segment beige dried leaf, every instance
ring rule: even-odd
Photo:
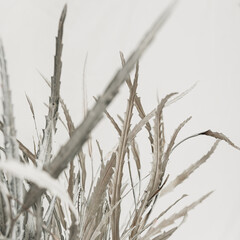
[[[194,208],[201,203],[213,193],[212,191],[203,196],[199,199],[188,206],[184,208],[178,212],[173,214],[168,218],[164,220],[156,226],[148,230],[143,237],[142,237],[138,240],[147,240],[156,235],[157,234],[161,233],[161,231],[167,227],[168,227],[175,223],[176,220],[182,217],[185,217],[188,213],[190,211]]]
[[[214,137],[214,138],[222,140],[226,142],[233,147],[239,150],[240,150],[240,148],[234,144],[231,140],[222,133],[216,132],[212,132],[211,130],[207,130],[207,131],[201,133],[198,135],[204,135]]]
[[[128,135],[130,131],[131,121],[133,113],[134,99],[136,95],[136,91],[138,82],[138,78],[136,77],[135,76],[134,82],[131,89],[130,90],[130,95],[124,120],[122,133],[119,140],[119,146],[117,151],[116,166],[116,170],[114,175],[113,184],[113,192],[111,198],[111,203],[113,207],[121,198],[122,176],[123,174],[122,171],[123,171],[124,159],[126,153],[128,140]],[[116,236],[118,239],[120,235],[119,228],[120,208],[120,204],[113,212],[112,217],[112,237]]]
[[[188,118],[179,125],[178,127],[175,131],[172,137],[171,138],[170,143],[168,145],[166,152],[164,153],[163,166],[163,172],[164,172],[166,167],[171,153],[175,143],[176,137],[177,139],[178,134],[180,131],[185,125],[192,117],[190,117]]]
[[[177,93],[172,93],[163,98],[157,108],[157,110],[155,114],[154,128],[154,143],[153,148],[154,152],[153,157],[152,167],[150,175],[150,181],[147,190],[150,191],[150,198],[151,198],[154,192],[160,187],[163,175],[165,169],[163,167],[163,159],[164,151],[165,139],[164,135],[163,118],[162,112],[165,105],[170,98],[176,94]]]
[[[87,207],[85,216],[86,220],[85,219],[84,233],[90,236],[93,234],[93,230],[90,235],[89,234],[89,229],[90,229],[94,230],[93,229],[94,226],[90,227],[92,221],[96,216],[97,212],[103,201],[103,198],[108,186],[109,182],[111,179],[114,172],[113,168],[115,167],[116,161],[116,156],[114,153],[111,158],[106,165],[101,170],[99,178],[95,186],[88,203],[87,202]]]
[[[29,97],[25,94],[27,101],[29,105],[31,111],[34,119],[35,119],[35,114],[34,110],[33,105]]]
[[[135,105],[141,119],[144,119],[146,116],[145,112],[142,105],[140,97],[138,97],[137,92],[134,101],[135,99]],[[146,120],[145,126],[147,130],[149,135],[148,139],[149,139],[152,151],[153,153],[153,139],[151,131],[151,126],[149,122],[147,121]],[[130,90],[132,86],[132,85],[130,76],[129,74],[126,81],[129,88]],[[120,52],[120,57],[122,62],[122,66],[126,65],[125,64],[125,60],[124,56],[122,52]]]
[[[219,140],[214,143],[214,144],[208,152],[202,158],[185,170],[179,175],[171,182],[165,187],[164,187],[160,193],[160,196],[163,196],[168,193],[172,191],[179,185],[184,181],[198,168],[204,163],[208,160],[208,159],[214,152],[217,147],[220,140]]]

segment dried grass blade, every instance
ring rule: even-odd
[[[207,131],[195,134],[188,137],[182,140],[178,143],[172,148],[172,151],[180,145],[186,141],[192,138],[193,138],[203,135],[213,137],[217,139],[222,140],[226,142],[230,145],[238,150],[240,150],[240,148],[234,144],[231,140],[222,133],[216,132],[212,132],[211,130],[207,130]]]
[[[56,129],[56,125],[58,117],[58,113],[60,93],[60,83],[62,64],[61,60],[62,50],[63,45],[62,42],[64,22],[65,20],[67,9],[67,5],[65,5],[62,11],[61,16],[59,22],[58,30],[58,34],[56,38],[56,51],[54,59],[54,73],[52,78],[51,79],[51,95],[49,99],[48,114],[46,117],[46,121],[45,128],[43,132],[43,137],[38,156],[39,164],[40,168],[41,167],[45,164],[49,163],[51,158],[52,144],[52,140],[53,130],[55,133]]]
[[[163,117],[162,113],[165,105],[170,98],[176,94],[177,93],[172,93],[163,98],[159,105],[158,104],[157,110],[155,114],[154,135],[154,143],[153,147],[154,151],[153,158],[152,167],[150,175],[150,179],[149,184],[147,188],[148,191],[150,191],[150,197],[151,199],[153,195],[156,190],[160,187],[162,180],[164,171],[163,160],[164,151],[165,139],[164,134]]]
[[[145,112],[142,105],[140,97],[139,98],[137,94],[136,93],[135,101],[135,105],[141,119],[144,119],[146,116]],[[145,126],[148,132],[149,136],[148,138],[149,138],[150,143],[152,151],[153,153],[153,139],[151,131],[151,126],[149,122],[146,122],[146,126]],[[124,66],[126,62],[125,61],[124,55],[121,51],[120,53],[120,57],[122,62],[122,66]],[[132,86],[130,75],[128,75],[128,77],[126,81],[128,85],[129,88],[133,87]]]
[[[112,124],[118,133],[120,137],[122,133],[122,132],[116,121],[114,119],[109,113],[107,110],[103,112],[105,113],[105,114]]]
[[[211,130],[207,130],[207,131],[201,133],[198,135],[204,135],[213,137],[217,139],[222,140],[226,142],[233,147],[239,150],[240,150],[240,148],[234,144],[231,140],[222,133],[216,132],[212,132]]]
[[[172,235],[178,228],[179,227],[175,227],[171,229],[162,233],[162,234],[152,239],[153,240],[165,240],[169,239]]]
[[[69,171],[69,176],[68,187],[68,191],[69,195],[72,200],[74,199],[73,193],[73,189],[75,177],[74,168],[74,164],[73,160],[70,164]]]
[[[62,107],[67,123],[69,136],[71,137],[72,136],[74,131],[75,131],[75,127],[68,109],[62,98],[60,98],[61,107]],[[85,188],[86,177],[86,173],[85,160],[84,155],[82,151],[82,149],[81,148],[78,154],[78,156],[80,163],[80,165],[82,172],[81,176],[82,180],[82,186],[84,190]],[[72,174],[70,174],[69,184],[72,184],[74,178]],[[69,171],[74,172],[73,168],[75,167],[71,161]],[[70,196],[72,195],[74,194],[70,194]]]
[[[9,85],[9,79],[7,71],[7,65],[4,52],[3,44],[1,38],[0,41],[0,73],[2,89],[3,99],[2,98],[3,108],[3,122],[4,122],[3,126],[4,138],[6,154],[7,158],[11,159],[13,158],[19,161],[18,144],[16,138],[16,132],[14,123],[13,108],[11,96],[11,93]]]
[[[51,201],[50,205],[49,205],[47,210],[44,216],[43,220],[46,226],[46,227],[50,228],[49,227],[51,223],[54,211],[56,200],[56,196],[54,196]]]
[[[58,112],[60,93],[60,86],[61,82],[60,82],[62,66],[62,62],[61,60],[63,44],[62,45],[63,34],[64,24],[66,16],[67,10],[67,5],[65,5],[62,11],[61,16],[59,22],[58,30],[58,34],[56,38],[56,51],[54,59],[54,74],[52,78],[51,79],[51,96],[49,102],[49,110],[48,117],[53,120],[53,124],[54,130],[55,130],[57,118],[58,118]]]
[[[204,163],[208,160],[209,157],[213,154],[216,149],[218,145],[220,140],[217,140],[208,152],[202,158],[185,170],[179,175],[171,182],[164,188],[162,190],[160,193],[160,196],[163,196],[168,193],[172,191],[179,185],[184,181],[198,168]]]
[[[128,170],[130,179],[131,187],[133,195],[134,204],[135,208],[135,212],[137,208],[137,203],[136,196],[134,188],[132,173],[130,161],[129,156],[129,151],[128,153],[128,161],[127,159],[128,166]]]
[[[126,82],[130,90],[132,88],[132,84],[130,75],[129,73],[126,77]],[[125,58],[123,52],[119,51],[121,52],[119,52],[122,65],[123,68],[126,63]]]
[[[147,232],[141,239],[144,240],[150,239],[151,237],[159,233],[165,228],[175,223],[176,220],[187,215],[189,211],[190,211],[194,208],[201,203],[213,193],[212,191],[203,196],[199,199],[188,206],[184,208],[180,211],[176,213],[175,213],[168,218],[164,220],[159,224],[157,226],[150,229]]]
[[[75,128],[74,124],[70,115],[67,107],[63,100],[63,99],[60,98],[61,107],[62,107],[67,123],[68,131],[70,137],[71,137],[73,132],[74,132]],[[74,170],[74,165],[73,160],[70,164],[69,171],[68,192],[69,194],[71,199],[73,200],[74,196],[73,195],[73,189],[75,177]]]
[[[52,162],[45,166],[50,175],[57,178],[63,170],[67,167],[68,163],[72,161],[74,157],[79,151],[82,147],[85,142],[88,138],[89,134],[101,119],[103,113],[112,100],[117,94],[119,88],[126,78],[126,77],[132,69],[137,61],[149,45],[158,31],[164,24],[168,18],[171,14],[175,4],[173,3],[165,10],[157,20],[150,30],[145,36],[136,49],[129,58],[125,65],[122,69],[117,72],[115,76],[107,87],[103,94],[93,108],[88,113],[85,119],[75,131],[73,135],[70,139],[60,150]],[[26,200],[24,204],[25,208],[29,208],[39,197],[43,193],[36,187],[32,187],[28,193]],[[36,193],[33,196],[32,192]]]
[[[171,138],[170,143],[169,143],[166,151],[164,155],[163,164],[163,170],[165,171],[166,166],[168,161],[174,145],[175,143],[176,138],[178,135],[178,134],[180,131],[191,118],[190,116],[189,118],[188,118],[180,124],[176,130],[175,131],[172,137]]]
[[[56,203],[56,207],[57,217],[58,215],[60,222],[61,220],[62,227],[63,225],[64,230],[67,230],[67,224],[65,219],[63,210],[59,199],[57,199]]]
[[[145,230],[149,227],[151,226],[158,220],[163,216],[172,208],[179,202],[184,198],[188,196],[185,194],[183,195],[172,204],[166,209],[157,216],[152,222],[145,226],[143,230]]]
[[[113,192],[111,198],[111,203],[113,207],[120,199],[121,195],[122,179],[125,154],[126,154],[127,146],[128,135],[130,131],[131,121],[133,113],[134,99],[136,95],[137,83],[138,83],[138,79],[137,76],[134,80],[133,86],[130,90],[130,96],[128,102],[126,113],[123,125],[122,135],[120,136],[119,145],[117,152],[116,170],[115,172],[113,184]],[[119,231],[119,224],[120,212],[121,210],[119,205],[113,212],[111,225],[112,223],[112,238],[115,239],[119,239],[120,234]]]
[[[101,234],[101,230],[104,226],[105,225],[106,225],[109,219],[113,213],[113,212],[120,203],[121,203],[122,199],[120,199],[116,204],[116,205],[110,208],[109,211],[104,214],[100,222],[96,228],[95,229],[92,235],[90,240],[94,240]]]
[[[75,127],[70,114],[68,109],[62,98],[60,98],[60,101],[63,112],[66,119],[68,130],[69,136],[73,136],[72,135],[75,129]]]
[[[75,215],[76,219],[78,215],[76,212],[76,210],[69,196],[66,192],[61,184],[57,180],[53,178],[45,171],[35,167],[25,164],[11,160],[10,160],[6,162],[0,162],[0,169],[9,173],[15,176],[20,179],[25,180],[25,179],[30,181],[40,187],[40,189],[46,189],[50,191],[53,195],[55,195],[68,205],[71,210]]]
[[[171,100],[167,103],[166,102],[166,106],[168,106],[174,103],[182,98],[190,92],[196,87],[197,83],[198,82],[195,83],[188,89],[178,95],[178,96]]]
[[[113,154],[110,160],[102,170],[101,170],[99,179],[98,180],[91,196],[87,205],[86,213],[85,218],[86,216],[86,220],[84,229],[86,230],[91,222],[96,216],[96,214],[103,201],[103,198],[108,186],[109,182],[111,179],[114,172],[113,169],[115,167],[116,161],[116,156],[117,155]],[[87,233],[86,231],[85,234]],[[90,236],[92,235],[91,233]]]
[[[3,235],[8,236],[10,228],[11,222],[11,207],[9,199],[10,194],[6,186],[8,184],[4,184],[4,179],[2,179],[3,175],[2,172],[0,172],[1,176],[0,187],[1,191],[0,189],[0,230]]]
[[[142,105],[141,102],[140,97],[136,96],[135,101],[135,105],[137,109],[137,110],[139,113],[140,118],[143,119],[144,119],[146,115]],[[153,152],[153,140],[152,131],[151,133],[152,128],[149,122],[146,122],[145,128],[147,129],[148,133],[148,139],[149,139],[152,152]]]
[[[149,191],[144,191],[144,194],[141,201],[140,200],[140,205],[138,209],[134,213],[134,214],[130,229],[131,228],[132,229],[130,237],[132,239],[136,236],[140,234],[141,231],[139,231],[140,225],[144,212],[145,212],[149,197],[150,193]]]
[[[61,201],[57,198],[56,199],[55,204],[55,208],[53,210],[54,217],[57,225],[58,231],[60,236],[64,235],[63,234],[62,230],[66,230],[66,224],[61,206],[59,202]],[[49,204],[51,204],[52,200],[50,196],[46,193],[45,194],[45,195],[47,199]]]
[[[199,199],[188,206],[184,208],[180,211],[177,213],[175,213],[167,219],[164,220],[155,228],[162,229],[166,227],[169,226],[175,222],[178,219],[185,216],[190,211],[195,208],[195,207],[201,203],[210,196],[213,192],[214,191],[210,191],[210,192],[206,194],[200,198]]]
[[[5,147],[6,159],[9,161],[13,159],[14,161],[18,162],[20,161],[19,154],[19,148],[18,143],[16,137],[16,133],[14,121],[13,108],[9,83],[9,79],[7,69],[7,65],[2,41],[0,38],[0,75],[2,87],[2,93],[3,97],[2,101],[3,107],[3,123],[4,143]],[[21,202],[23,202],[23,187],[22,182],[14,177],[10,176],[8,178],[8,185],[9,191],[12,195],[14,199],[18,199]],[[20,239],[23,237],[23,214],[13,227],[12,236],[13,238]],[[16,215],[18,210],[19,210],[20,206],[19,202],[12,201],[11,205],[13,216]]]
[[[133,157],[135,161],[138,173],[139,181],[141,178],[141,165],[139,150],[137,142],[134,139],[131,144],[131,151],[133,155]]]
[[[141,120],[140,119],[139,123],[136,124],[129,134],[128,139],[128,143],[130,144],[139,132],[143,127],[150,119],[154,117],[156,110],[157,109],[154,109]]]
[[[26,98],[30,108],[33,118],[34,120],[35,118],[35,114],[34,110],[33,105],[29,97],[25,94]]]
[[[37,166],[36,159],[35,153],[34,155],[23,143],[22,143],[18,140],[17,140],[19,145],[19,149],[25,154],[26,154],[27,157],[32,161],[35,166]]]
[[[156,107],[158,108],[154,109],[139,121],[139,123],[137,123],[129,134],[128,139],[129,144],[131,143],[138,133],[143,127],[143,126],[147,124],[151,118],[153,118],[156,114],[157,109],[159,108],[161,103]],[[167,103],[166,101],[165,105],[165,107]],[[176,93],[171,93],[174,94]],[[153,146],[152,147],[153,149]]]
[[[99,152],[100,156],[101,164],[103,164],[103,150],[101,148],[98,140],[96,140],[96,142]]]
[[[36,158],[35,154],[32,153],[21,141],[17,140],[19,148],[25,155],[26,153],[26,155],[30,160],[31,158],[31,160],[34,164],[36,167]],[[0,131],[4,132],[3,131],[3,126],[4,126],[2,122],[0,120]]]
[[[163,176],[165,172],[166,166],[168,160],[167,155],[169,157],[168,153],[171,149],[175,141],[175,139],[177,135],[180,130],[185,124],[189,119],[188,119],[182,123],[175,132],[166,151],[164,155],[159,153],[163,150],[161,146],[159,137],[161,137],[161,135],[159,131],[159,126],[161,125],[155,123],[155,135],[154,142],[155,140],[154,150],[154,154],[155,152],[152,168],[150,175],[150,180],[146,189],[146,192],[150,193],[149,194],[148,199],[144,201],[142,201],[138,211],[135,216],[133,221],[132,226],[136,226],[136,222],[137,223],[137,227],[132,230],[131,237],[132,237],[138,234],[138,231],[140,231],[140,224],[139,224],[142,218],[142,213],[143,215],[144,211],[149,204],[149,200],[153,198],[152,197],[157,191],[161,185]],[[158,107],[156,112],[158,121],[162,118],[162,110],[165,105],[170,97],[174,95],[175,94],[170,94],[165,97],[161,102]]]

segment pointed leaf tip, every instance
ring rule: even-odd
[[[216,132],[214,132],[209,129],[209,130],[206,131],[199,134],[200,135],[204,135],[213,137],[217,139],[222,140],[226,142],[230,145],[238,150],[240,150],[240,147],[239,147],[236,145],[227,137],[222,133]]]

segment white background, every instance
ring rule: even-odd
[[[181,92],[198,82],[194,90],[178,102],[166,109],[164,117],[166,128],[166,137],[168,141],[177,125],[189,116],[194,116],[180,135],[178,139],[209,129],[222,132],[238,145],[240,145],[240,27],[240,9],[238,0],[182,0],[165,26],[140,61],[140,72],[138,92],[147,113],[157,105],[157,95],[160,99],[169,93],[177,91]],[[164,8],[168,1],[150,0],[146,1],[142,0],[68,0],[68,11],[64,33],[63,68],[61,93],[76,124],[79,124],[82,118],[82,79],[84,60],[88,53],[86,79],[89,107],[94,103],[92,96],[99,95],[120,66],[119,49],[128,56],[144,34]],[[39,74],[38,70],[50,80],[53,70],[53,58],[55,51],[55,40],[59,16],[65,1],[59,0],[44,0],[40,1],[24,0],[0,0],[0,35],[4,43],[13,96],[18,138],[33,150],[32,138],[35,134],[30,111],[25,97],[25,93],[31,98],[35,109],[39,130],[44,127],[44,115],[48,111],[43,103],[48,101],[49,90]],[[168,198],[170,204],[184,192],[190,195],[185,203],[189,203],[211,190],[216,190],[214,194],[201,205],[192,211],[186,221],[176,233],[172,236],[172,240],[183,239],[240,240],[240,186],[240,165],[239,152],[225,143],[220,143],[216,153],[187,181]],[[214,140],[204,137],[200,137],[182,145],[172,156],[168,171],[172,177],[200,158],[211,146]],[[95,133],[102,144],[105,154],[117,141],[117,134],[107,121],[103,121]],[[127,89],[125,85],[109,110],[114,115],[123,113],[126,106]],[[142,163],[145,169],[150,169],[151,157],[149,148],[145,149],[143,143],[140,151],[143,156]],[[57,133],[60,138],[60,145],[64,143],[67,135]],[[158,206],[155,210],[160,212],[162,206]]]

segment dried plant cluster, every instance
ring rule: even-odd
[[[4,147],[0,147],[3,153],[0,162],[0,239],[72,239],[93,240],[108,239],[117,240],[122,239],[141,240],[167,240],[180,226],[176,220],[185,218],[187,213],[209,196],[211,192],[179,211],[167,217],[164,215],[186,196],[186,194],[179,198],[166,209],[162,209],[156,218],[151,218],[153,208],[160,197],[172,191],[187,178],[212,155],[221,139],[238,149],[225,135],[209,130],[189,137],[176,144],[176,139],[180,131],[191,118],[184,120],[176,129],[168,144],[166,143],[164,134],[163,109],[168,105],[182,97],[186,92],[179,95],[175,93],[170,94],[163,98],[155,109],[148,114],[146,114],[137,92],[139,67],[138,60],[143,52],[150,43],[159,29],[165,22],[172,11],[174,5],[170,5],[163,13],[153,26],[126,62],[121,52],[122,68],[118,71],[102,95],[97,99],[94,107],[86,113],[84,120],[79,126],[75,127],[66,105],[60,95],[60,83],[62,64],[61,59],[63,44],[62,45],[64,23],[67,10],[66,5],[61,14],[56,41],[56,52],[54,60],[54,73],[49,84],[51,91],[45,128],[42,136],[38,138],[38,150],[33,152],[16,138],[13,109],[5,56],[2,42],[0,42],[0,72],[2,89],[3,117],[0,127],[4,137]],[[119,137],[118,145],[111,153],[109,158],[105,162],[99,142],[97,142],[98,150],[101,156],[100,171],[88,187],[86,183],[87,176],[86,165],[86,154],[83,149],[83,145],[89,139],[89,135],[104,114],[105,114],[118,133]],[[168,183],[167,165],[173,151],[177,146],[188,139],[200,135],[204,135],[216,138],[217,140],[207,153],[198,161],[193,164],[172,181]],[[141,182],[143,178],[141,174],[141,158],[139,154],[136,136],[141,131],[147,131],[150,146],[152,153],[152,165],[150,173],[146,178],[147,184],[145,189],[141,189]],[[118,92],[119,87],[125,81],[129,89],[129,97],[125,115],[120,126],[108,112],[106,108]],[[52,144],[59,116],[58,109],[62,107],[69,135],[69,139],[63,147],[56,154],[52,152]],[[124,226],[120,228],[120,221],[122,201],[128,195],[132,196],[133,209],[128,209],[131,213]],[[134,107],[137,111],[141,120],[134,126],[131,125]],[[128,164],[129,184],[123,184],[124,164]],[[132,170],[132,160],[138,174],[138,182],[133,181]],[[57,179],[63,172],[65,176],[67,188]],[[35,122],[35,114],[31,100],[27,97],[32,114]],[[135,67],[135,75],[132,81],[129,73]],[[92,153],[91,143],[88,148],[90,157]],[[131,189],[126,192],[126,185]],[[149,120],[153,118],[153,123]]]

